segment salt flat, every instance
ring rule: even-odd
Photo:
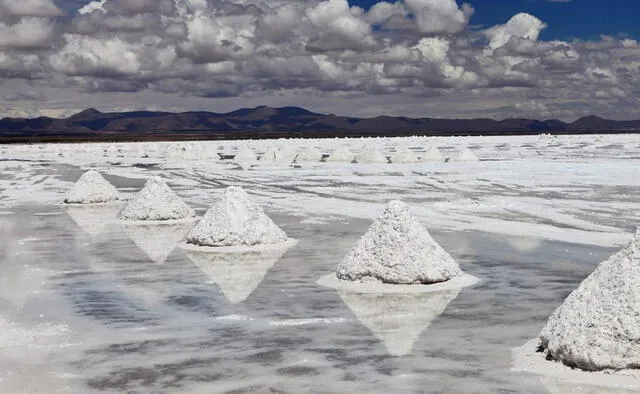
[[[552,387],[572,387],[572,383],[550,383],[535,375],[511,371],[511,350],[536,336],[549,315],[598,263],[629,241],[640,219],[640,135],[502,137],[198,142],[205,152],[190,160],[191,145],[183,143],[110,144],[0,147],[0,361],[0,392],[59,392],[263,392],[270,388],[287,392],[554,392]],[[151,237],[128,232],[115,218],[116,210],[69,211],[59,204],[75,180],[87,169],[97,169],[129,199],[153,175],[163,175],[173,190],[201,215],[228,186],[241,185],[285,232],[300,242],[277,261],[260,265],[256,256],[247,256],[247,272],[241,258],[215,260],[228,268],[212,269],[194,263],[184,250],[167,245],[178,239],[170,226]],[[483,280],[478,284],[455,293],[359,298],[316,285],[316,280],[330,273],[391,199],[401,199],[463,270]],[[312,146],[326,157],[343,145],[356,154],[367,144],[389,157],[398,149],[408,148],[417,155],[436,145],[447,159],[470,147],[481,162],[371,163],[289,163],[235,162],[231,158],[241,145],[251,147],[259,156],[272,147],[301,151]]]

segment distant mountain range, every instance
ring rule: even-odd
[[[555,133],[632,132],[640,130],[640,120],[624,121],[608,120],[594,116],[584,117],[570,123],[557,120],[541,120],[514,118],[499,121],[487,118],[461,119],[418,118],[383,116],[368,118],[349,117],[316,113],[297,107],[270,108],[265,106],[242,109],[227,113],[197,112],[174,113],[145,111],[104,113],[94,109],[88,109],[64,119],[41,117],[32,119],[14,118],[4,118],[0,120],[0,141],[34,137],[100,138],[109,136],[121,138],[151,138],[159,136],[188,136],[202,138],[236,138],[305,137],[431,135],[483,135]]]

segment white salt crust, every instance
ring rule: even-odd
[[[211,207],[200,221],[189,233],[186,238],[186,243],[198,246],[212,247],[247,246],[281,244],[287,241],[287,236],[264,212],[258,205],[251,201],[248,195],[241,187],[231,186],[225,190],[221,199]]]
[[[627,392],[626,389],[635,392],[640,392],[640,370],[634,369],[586,371],[566,366],[560,362],[547,360],[545,352],[538,352],[539,339],[535,338],[529,341],[522,346],[512,349],[513,360],[512,371],[517,372],[524,372],[536,374],[564,384],[572,390],[564,392],[578,393],[589,392],[584,390],[578,390],[577,384],[585,386],[595,393]]]
[[[444,157],[438,148],[434,146],[435,147],[432,147],[428,150],[420,157],[420,161],[423,162],[442,162],[444,161]]]
[[[91,170],[84,173],[73,186],[64,200],[64,203],[71,204],[84,204],[107,203],[117,202],[120,198],[117,189],[96,171]]]
[[[324,287],[356,293],[387,294],[408,294],[425,293],[455,290],[472,286],[480,282],[480,279],[470,274],[463,273],[458,276],[445,282],[434,283],[430,284],[412,284],[408,285],[396,284],[390,284],[378,282],[356,282],[337,278],[335,274],[330,274],[322,277],[316,283]]]
[[[412,151],[405,147],[397,149],[395,153],[390,156],[391,163],[414,163],[418,162],[418,158]]]
[[[241,146],[238,150],[238,151],[234,157],[234,161],[255,161],[257,160],[257,156],[255,152],[251,149],[245,146]]]
[[[350,150],[347,146],[341,146],[336,149],[326,160],[328,162],[344,162],[349,163],[353,161],[355,156]]]
[[[356,244],[339,265],[336,274],[337,278],[342,280],[364,282],[376,282],[392,284],[427,284],[447,281],[461,274],[459,266],[455,260],[431,237],[429,233],[409,212],[408,205],[398,200],[394,200],[387,205],[383,214],[375,220],[367,232]]]
[[[640,230],[628,245],[598,266],[565,300],[551,315],[540,334],[540,343],[548,356],[569,366],[591,371],[610,369],[617,370],[631,368],[640,369]]]
[[[149,224],[156,220],[165,223],[170,220],[188,220],[195,217],[195,213],[178,195],[177,196],[161,178],[156,176],[149,179],[142,190],[134,196],[134,198],[126,204],[122,211],[118,215],[119,219],[127,221],[144,221]]]
[[[459,154],[459,155],[451,160],[454,162],[476,162],[480,161],[476,154],[468,148],[464,148]]]
[[[387,163],[387,158],[375,148],[369,146],[365,146],[355,158],[357,163]]]

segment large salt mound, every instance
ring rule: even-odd
[[[461,270],[453,258],[433,240],[429,233],[415,218],[410,215],[408,206],[401,201],[396,200],[390,202],[381,216],[376,219],[365,235],[360,239],[338,267],[337,277],[343,280],[368,282],[375,281],[391,284],[428,284],[446,281],[461,274]]]
[[[269,147],[265,153],[261,156],[260,161],[274,163],[279,161],[280,160],[278,152],[276,148],[271,146],[272,147]]]
[[[340,146],[325,160],[328,162],[344,162],[351,163],[354,159],[354,154],[350,151],[348,147],[344,146]]]
[[[474,152],[467,148],[466,148],[461,151],[457,157],[456,157],[451,161],[458,162],[477,162],[480,160],[479,159]]]
[[[177,195],[172,191],[162,178],[156,176],[149,179],[142,190],[121,210],[117,217],[123,220],[142,221],[156,221],[179,220],[191,218],[195,216],[195,212]]]
[[[387,163],[387,158],[381,153],[376,149],[372,147],[365,147],[358,154],[355,159],[357,163]]]
[[[306,162],[319,162],[322,158],[322,153],[317,149],[313,147],[306,147],[296,156],[295,160],[297,163]]]
[[[391,157],[391,163],[414,163],[418,162],[418,158],[412,151],[405,147],[401,148],[397,148],[395,153]]]
[[[64,200],[65,203],[78,204],[104,203],[117,201],[119,198],[118,190],[104,178],[97,171],[91,170],[83,174],[75,184]]]
[[[554,311],[540,334],[541,347],[545,349],[549,358],[560,361],[568,366],[590,371],[609,369],[627,369],[640,368],[640,231],[638,231],[631,243],[602,263],[566,299],[561,306]]]
[[[419,159],[423,162],[442,162],[444,161],[444,157],[440,151],[437,147],[433,146],[423,154]]]
[[[240,187],[231,186],[226,189],[221,199],[211,207],[197,225],[189,233],[186,238],[187,244],[208,247],[271,245],[287,242],[287,236],[264,212],[259,206],[250,200],[246,192]]]

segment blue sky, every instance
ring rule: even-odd
[[[540,38],[545,40],[556,39],[569,40],[574,38],[585,39],[596,39],[601,35],[624,35],[635,38],[640,38],[640,1],[634,0],[578,0],[559,2],[554,2],[546,0],[471,0],[466,1],[474,7],[475,12],[471,20],[471,25],[486,27],[504,23],[516,13],[525,12],[533,15],[544,21],[548,26],[542,33]],[[350,4],[367,8],[376,3],[376,0],[349,0]],[[463,2],[458,0],[458,5]]]

